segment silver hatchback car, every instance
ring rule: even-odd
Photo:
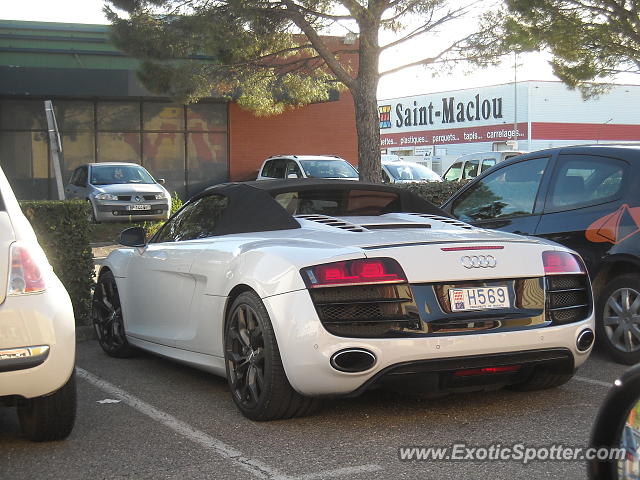
[[[161,185],[165,180],[155,180],[147,170],[139,165],[131,163],[117,163],[94,163],[82,165],[75,169],[69,183],[65,188],[67,198],[85,199],[91,203],[93,214],[93,220],[98,222],[113,221],[144,220],[167,220],[170,212],[171,198],[169,192]]]

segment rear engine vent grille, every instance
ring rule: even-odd
[[[368,285],[348,287],[333,287],[313,289],[310,293],[320,319],[324,327],[331,333],[338,336],[367,338],[389,336],[390,332],[409,329],[414,330],[420,330],[420,320],[413,300],[410,286],[406,284],[400,285]]]
[[[357,225],[347,222],[343,220],[328,216],[315,214],[310,214],[308,215],[295,215],[295,217],[311,221],[341,229],[352,232],[367,232],[368,230]]]
[[[588,280],[586,275],[558,275],[558,276],[546,276],[546,305],[547,315],[553,324],[563,324],[575,322],[583,320],[589,316],[591,305],[591,295]]]
[[[411,215],[417,216],[428,219],[437,221],[448,224],[465,229],[473,231],[474,227],[468,224],[461,222],[457,220],[441,216],[428,214],[416,213],[408,213]]]
[[[394,229],[427,229],[431,228],[431,224],[421,223],[410,223],[402,224],[391,223],[387,224],[368,224],[362,225],[362,227],[371,230]]]

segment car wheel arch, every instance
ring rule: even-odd
[[[101,267],[98,273],[97,278],[98,278],[108,272],[110,272],[115,275],[111,268],[107,266],[102,266],[104,267]]]
[[[619,276],[629,274],[640,274],[640,264],[628,258],[618,258],[614,259],[611,259],[605,263],[592,280],[592,287],[596,301],[601,293],[609,282],[613,279]]]
[[[247,292],[251,292],[255,293],[260,296],[252,287],[246,284],[238,284],[233,287],[227,296],[227,298],[224,309],[223,320],[221,323],[222,329],[222,338],[224,338],[224,334],[226,327],[227,320],[232,306],[236,298],[243,293]]]

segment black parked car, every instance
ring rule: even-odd
[[[545,237],[576,250],[583,256],[592,279],[596,305],[597,332],[600,342],[617,361],[628,364],[640,363],[640,145],[584,145],[543,150],[515,157],[498,164],[467,184],[444,204],[442,208],[458,219],[478,226],[527,235]]]

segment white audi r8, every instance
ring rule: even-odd
[[[128,357],[136,347],[227,377],[234,401],[244,415],[257,421],[306,415],[315,409],[321,396],[354,395],[376,386],[435,394],[510,386],[523,391],[553,387],[566,383],[589,355],[594,339],[591,288],[581,259],[572,251],[546,240],[480,229],[447,217],[443,212],[405,189],[357,182],[308,180],[231,183],[213,187],[189,200],[147,243],[142,228],[125,229],[120,238],[125,247],[112,252],[101,267],[93,303],[93,319],[101,346],[110,356]]]

